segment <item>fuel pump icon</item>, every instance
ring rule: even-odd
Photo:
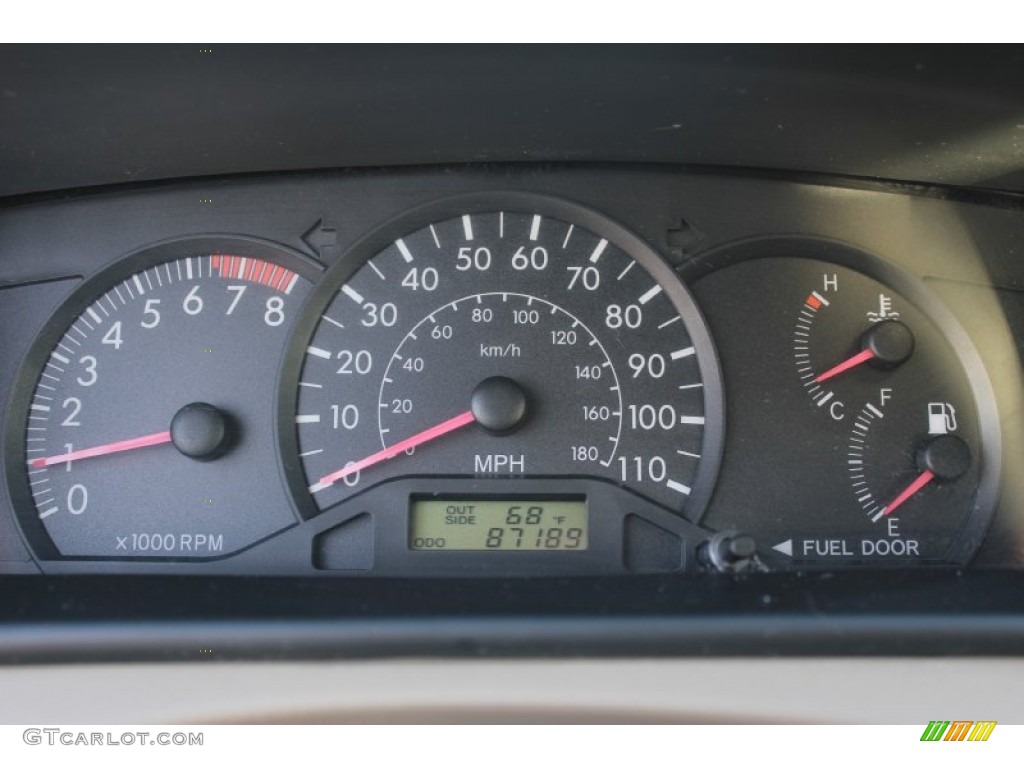
[[[954,407],[948,403],[936,402],[928,403],[928,433],[931,435],[943,435],[955,431],[957,427],[956,412]]]

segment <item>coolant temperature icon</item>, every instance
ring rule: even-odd
[[[900,313],[893,310],[891,297],[883,293],[879,293],[879,307],[877,312],[870,311],[866,313],[869,321],[873,323],[877,323],[886,320],[898,320],[900,317]]]
[[[932,402],[928,404],[928,433],[931,435],[943,435],[955,431],[957,427],[956,412],[954,407],[950,403],[936,402]]]

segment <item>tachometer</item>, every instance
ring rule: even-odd
[[[74,557],[194,559],[219,557],[238,551],[297,521],[285,487],[278,478],[273,418],[275,381],[287,335],[317,270],[301,258],[270,245],[241,238],[206,238],[163,244],[130,257],[86,283],[75,292],[37,340],[24,367],[7,432],[10,484],[24,513],[22,524],[37,551],[46,559]]]
[[[489,525],[493,535],[479,534],[480,548],[514,549],[506,536],[516,536],[524,549],[563,551],[586,541],[578,512],[535,525],[565,526],[557,541],[515,522],[530,508],[547,509],[532,479],[585,478],[632,491],[636,510],[651,504],[696,518],[705,504],[719,455],[723,416],[717,361],[698,309],[670,267],[643,241],[603,217],[571,204],[523,194],[467,198],[415,213],[371,236],[327,273],[297,330],[297,343],[284,377],[281,424],[285,455],[297,458],[291,480],[311,516],[396,478],[448,478],[443,495],[453,525]],[[490,481],[488,498],[473,497],[474,482],[486,478]],[[533,494],[522,508],[501,504],[519,494]],[[493,501],[514,510],[494,524]],[[586,500],[593,521],[601,506],[593,491]],[[464,514],[467,505],[489,514]]]

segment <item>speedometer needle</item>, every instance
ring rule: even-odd
[[[168,443],[172,440],[170,430],[140,437],[124,440],[53,456],[35,459],[30,462],[31,467],[38,468],[121,452]]]
[[[433,440],[476,421],[474,413],[469,410],[382,450],[323,477],[309,489],[313,493],[326,489],[336,482],[371,466],[390,459],[403,452]]]

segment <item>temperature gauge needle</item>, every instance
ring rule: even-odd
[[[59,455],[35,459],[30,462],[31,467],[40,468],[90,458],[168,443],[172,441],[171,432],[165,431],[140,437],[110,443]]]
[[[814,379],[815,383],[821,383],[857,366],[869,361],[875,358],[875,352],[870,349],[865,349],[821,374]]]
[[[936,475],[930,470],[925,470],[895,498],[879,512],[877,517],[888,515],[892,513],[919,491],[935,479]]]
[[[405,451],[431,441],[476,421],[474,413],[471,409],[395,444],[323,477],[309,489],[313,493],[328,488],[336,482],[369,467],[390,459]]]
[[[897,320],[885,320],[874,325],[862,335],[860,342],[861,351],[821,374],[815,379],[815,383],[821,383],[858,366],[864,363],[873,361],[874,366],[884,369],[891,369],[903,364],[913,353],[915,343],[913,334],[907,326]]]

